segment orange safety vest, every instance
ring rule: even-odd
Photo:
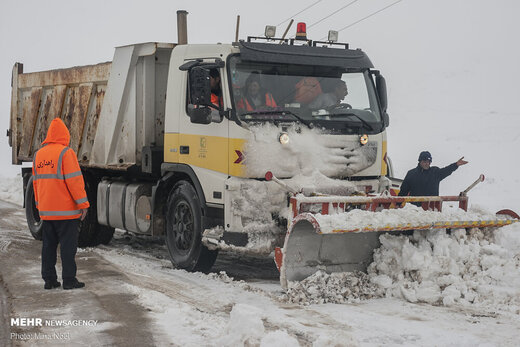
[[[318,79],[314,77],[303,77],[295,86],[295,92],[294,101],[302,103],[307,104],[313,101],[318,95],[322,94],[322,91],[320,83]]]
[[[81,170],[75,153],[71,148],[67,147],[70,141],[70,134],[66,126],[61,119],[55,118],[51,123],[41,149],[34,155],[32,172],[35,202],[42,220],[63,220],[76,219],[81,216],[81,210],[90,206],[88,201]]]
[[[243,98],[237,103],[237,108],[241,109],[245,109],[244,108],[248,111],[253,111],[254,109],[250,104],[247,99],[248,98]],[[277,107],[277,105],[272,96],[270,93],[265,93],[265,105],[271,107]]]
[[[216,106],[221,107],[222,107],[221,100],[221,98],[215,94],[213,93],[211,93],[211,103]]]

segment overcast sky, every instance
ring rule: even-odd
[[[383,11],[340,32],[340,41],[351,43],[351,47],[363,49],[387,79],[390,100],[389,111],[391,118],[398,119],[400,112],[419,110],[438,111],[441,118],[443,110],[467,112],[492,112],[520,115],[517,107],[520,53],[518,46],[520,2],[516,0],[403,0]],[[0,173],[11,174],[18,172],[20,167],[10,168],[11,155],[5,135],[9,122],[12,65],[16,62],[23,62],[25,72],[29,72],[91,64],[112,60],[113,47],[147,41],[176,42],[176,9],[188,10],[188,39],[190,43],[228,43],[234,40],[236,16],[241,15],[240,37],[262,34],[266,24],[277,25],[318,0],[283,1],[133,1],[111,0],[67,1],[3,0],[0,5],[0,123],[0,161],[3,165]],[[359,0],[316,25],[311,25],[353,1],[322,0],[293,19],[307,22],[309,39],[323,39],[329,29],[343,28],[395,2],[397,0]],[[417,124],[410,124],[408,128],[389,128],[389,148],[392,148],[392,139],[416,130]],[[278,27],[278,37],[282,34],[288,21]],[[396,158],[400,153],[390,153]]]

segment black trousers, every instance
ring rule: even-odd
[[[45,280],[57,280],[57,275],[55,266],[57,259],[57,247],[60,243],[60,253],[62,264],[62,278],[64,282],[75,280],[77,269],[75,259],[78,241],[79,223],[80,219],[73,219],[71,220],[42,220],[42,236],[43,240],[42,251],[42,278]]]

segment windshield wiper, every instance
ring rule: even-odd
[[[359,116],[353,113],[343,113],[337,114],[337,113],[335,114],[331,114],[331,116],[339,116],[354,117],[361,121],[364,126],[371,131],[375,130],[374,129],[368,122]]]
[[[288,110],[281,110],[275,111],[277,110],[273,111],[266,111],[248,112],[241,115],[240,117],[242,117],[246,115],[271,115],[275,114],[290,115],[292,116],[305,125],[309,128],[312,128],[309,122],[296,114]]]

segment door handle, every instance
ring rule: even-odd
[[[180,146],[180,154],[189,154],[189,146]]]

